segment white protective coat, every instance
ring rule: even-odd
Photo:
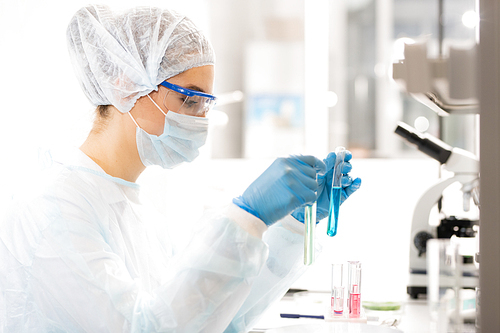
[[[262,221],[233,205],[200,221],[197,232],[186,249],[174,255],[170,238],[175,236],[159,232],[157,226],[163,224],[163,220],[142,220],[138,185],[108,175],[80,150],[75,149],[59,158],[55,154],[52,165],[41,181],[41,186],[27,197],[15,201],[0,225],[0,332],[243,332],[249,330],[266,308],[279,299],[304,270],[302,262],[303,248],[302,224],[289,216],[268,229]]]

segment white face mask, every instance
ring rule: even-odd
[[[136,142],[140,158],[142,162],[146,167],[152,165],[158,165],[165,169],[170,169],[184,162],[192,162],[199,154],[199,148],[205,144],[208,132],[208,119],[180,114],[173,112],[164,113],[162,109],[148,96],[148,97],[165,116],[164,132],[160,136],[152,135],[141,129],[129,111],[129,115],[137,126],[136,133]]]

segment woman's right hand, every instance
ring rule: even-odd
[[[326,167],[324,162],[312,156],[304,156],[303,155],[276,159],[245,191],[241,196],[233,199],[233,202],[241,208],[259,218],[267,225],[270,226],[293,211],[298,207],[316,200],[316,192],[318,189],[318,183],[316,180],[316,173],[325,173]]]

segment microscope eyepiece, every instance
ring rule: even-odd
[[[408,141],[408,142],[416,145],[418,149],[427,155],[443,164],[446,163],[452,152],[452,147],[448,145],[442,141],[428,134],[424,134],[420,133],[412,127],[404,123],[399,123],[395,131],[395,133],[399,135]]]
[[[410,143],[418,145],[423,141],[423,136],[422,138],[419,134],[408,129],[409,126],[403,126],[407,124],[399,123],[395,131],[395,133],[399,135],[405,139]]]

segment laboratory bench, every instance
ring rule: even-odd
[[[330,294],[326,292],[301,292],[286,295],[280,301],[272,305],[249,333],[283,333],[304,332],[365,333],[395,333],[399,332],[406,333],[425,333],[430,332],[430,314],[426,299],[415,299],[408,298],[399,303],[401,309],[393,311],[377,311],[365,309],[366,323],[342,322],[333,322],[322,319],[310,318],[282,318],[279,314],[296,314],[314,316],[323,316],[328,309]],[[463,333],[476,333],[475,323],[464,323]]]

